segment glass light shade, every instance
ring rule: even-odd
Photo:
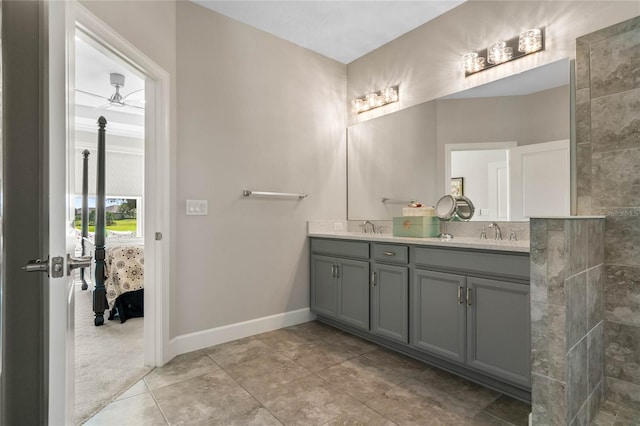
[[[378,95],[375,93],[371,93],[365,96],[369,108],[374,108],[376,107],[377,99]]]
[[[476,72],[480,71],[485,68],[486,62],[485,64],[486,61],[484,57],[477,57],[474,62],[473,65],[471,73],[472,72]]]
[[[499,64],[507,61],[512,59],[513,53],[513,49],[506,46],[506,42],[502,41],[492,44],[487,50],[488,55],[487,58],[487,62],[491,64]]]
[[[365,110],[365,101],[362,99],[354,99],[352,102],[352,109],[354,113],[359,113]]]
[[[542,49],[542,34],[540,29],[531,29],[520,34],[519,38],[518,51],[525,53],[530,53],[538,51]]]
[[[398,95],[396,90],[392,87],[387,87],[389,88],[385,88],[382,92],[382,97],[385,104],[388,103],[394,102],[398,100]]]
[[[478,56],[478,54],[474,52],[472,52],[464,55],[463,55],[461,60],[464,73],[468,73],[473,72],[475,62]]]

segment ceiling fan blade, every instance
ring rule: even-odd
[[[109,100],[109,98],[93,93],[79,89],[74,89],[78,92],[82,93],[96,97],[106,100]]]
[[[124,105],[128,107],[144,110],[146,108],[138,106],[130,104],[131,103],[125,103]]]
[[[131,92],[125,96],[124,95],[123,100],[125,100],[130,96],[134,94],[139,92],[144,91],[144,87],[143,89],[139,89],[132,92]]]

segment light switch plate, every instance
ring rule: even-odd
[[[208,200],[186,200],[186,215],[208,215]]]
[[[343,231],[344,229],[343,223],[341,222],[335,222],[334,225],[334,231]]]
[[[489,209],[483,208],[485,209],[480,209],[480,213],[479,216],[488,216],[489,214]]]

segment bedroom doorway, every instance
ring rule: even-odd
[[[107,220],[105,246],[143,248],[142,255],[136,257],[144,274],[144,318],[128,318],[123,324],[118,317],[108,321],[109,311],[104,312],[104,325],[94,326],[93,305],[89,291],[94,280],[93,270],[85,270],[85,280],[89,279],[87,290],[83,290],[80,276],[76,293],[75,329],[85,334],[75,339],[95,338],[97,342],[98,353],[83,353],[90,347],[76,345],[76,398],[88,396],[85,400],[76,402],[75,423],[80,423],[123,392],[153,367],[162,365],[169,360],[169,312],[168,299],[170,264],[168,257],[170,236],[169,97],[169,74],[83,7],[74,1],[73,14],[75,21],[73,49],[70,53],[70,70],[74,86],[69,88],[76,101],[69,114],[76,120],[71,175],[75,176],[77,194],[81,194],[83,153],[88,152],[89,176],[96,173],[95,142],[97,138],[97,118],[103,116],[107,119],[106,134],[106,211]],[[127,358],[126,351],[135,353],[135,362],[123,375],[123,360]],[[102,341],[105,335],[126,349],[117,349]],[[87,378],[94,380],[91,387],[77,385]],[[105,362],[109,357],[116,361],[112,366]],[[82,203],[73,199],[74,209]],[[95,184],[90,184],[91,192],[95,192]],[[93,200],[88,196],[89,210]],[[98,365],[105,370],[101,375]],[[82,241],[81,230],[78,241]]]
[[[144,271],[145,203],[145,78],[140,72],[126,62],[104,50],[100,44],[83,31],[77,31],[75,38],[75,72],[74,91],[75,141],[73,153],[75,230],[77,255],[91,255],[94,259],[91,267],[76,272],[75,287],[75,423],[80,424],[148,373],[152,367],[145,365],[143,304],[145,277]],[[104,154],[105,209],[106,287],[107,310],[103,315],[94,313],[93,305],[101,312],[102,303],[96,303],[104,294],[95,290],[95,251],[97,222],[98,120],[101,116],[106,119]]]

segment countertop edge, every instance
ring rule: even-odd
[[[354,233],[343,233],[337,232],[333,233],[311,232],[306,235],[310,237],[341,239],[374,242],[399,243],[427,246],[461,248],[521,253],[530,253],[530,245],[529,241],[519,241],[515,242],[507,241],[493,242],[493,240],[486,240],[476,242],[472,239],[467,237],[460,237],[447,241],[443,241],[437,238],[426,238],[396,237],[391,235],[385,234],[373,236]]]

